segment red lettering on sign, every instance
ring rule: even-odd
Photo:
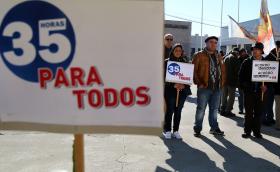
[[[84,109],[85,108],[84,105],[84,96],[86,93],[86,91],[84,90],[73,90],[73,93],[76,97],[77,95],[78,108],[80,109]]]
[[[64,72],[64,69],[62,68],[58,68],[56,74],[55,78],[55,82],[54,87],[59,88],[62,86],[67,87],[69,87],[70,83],[69,85],[69,81],[67,77]]]
[[[84,86],[84,81],[85,73],[83,69],[78,67],[74,67],[70,69],[71,77],[71,85],[74,87],[79,85]]]
[[[95,69],[96,68],[92,66],[90,69],[87,81],[87,86],[91,86],[96,83],[96,84],[101,85],[103,84],[101,78],[98,73],[99,72]]]
[[[118,100],[118,94],[116,89],[110,88],[106,88],[108,89],[104,89],[104,93],[105,105],[107,107],[113,107],[117,106],[119,101]]]
[[[127,87],[126,87],[124,88],[120,91],[120,93],[121,103],[125,106],[131,106],[133,105],[135,101],[135,97],[132,89]]]
[[[102,105],[103,101],[102,94],[99,90],[93,89],[89,91],[88,96],[88,101],[90,106],[94,108],[100,108]]]
[[[136,90],[136,96],[142,100],[138,100],[137,99],[136,104],[144,106],[144,105],[148,105],[150,102],[150,96],[147,94],[149,90],[149,88],[144,86],[140,86],[142,87],[138,87]]]
[[[39,78],[38,79],[40,84],[40,88],[46,89],[47,87],[47,82],[51,81],[53,76],[53,74],[51,70],[47,68],[41,68],[41,70],[40,68],[38,72],[39,74],[38,73]]]
[[[51,69],[45,68],[43,68],[39,69],[38,77],[40,84],[40,88],[46,88],[47,86],[47,82],[49,82],[53,79],[54,79],[54,86],[55,88],[59,88],[63,86],[67,88],[81,86],[91,86],[95,84],[99,85],[103,85],[103,83],[97,69],[93,66],[91,66],[89,70],[89,72],[87,76],[86,73],[82,68],[78,67],[71,67],[69,70],[69,74],[65,72],[65,71],[62,67],[57,69],[55,77],[53,78],[53,75]],[[70,77],[70,82],[69,80]]]

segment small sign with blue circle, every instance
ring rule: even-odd
[[[165,80],[166,82],[177,83],[185,84],[189,85],[193,84],[193,78],[194,66],[193,64],[178,62],[172,61],[168,61],[167,64],[166,76]]]
[[[33,1],[26,1],[15,6],[9,10],[2,21],[0,28],[0,51],[3,61],[10,71],[20,78],[30,82],[38,82],[38,69],[43,68],[50,68],[55,75],[57,68],[62,68],[66,70],[72,62],[74,56],[76,45],[75,35],[73,27],[68,17],[60,9],[48,2],[44,1]]]
[[[176,63],[172,63],[168,65],[168,71],[171,75],[175,75],[179,73],[180,71],[180,66]]]

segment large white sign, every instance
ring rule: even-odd
[[[189,85],[193,84],[193,76],[194,66],[193,64],[178,62],[173,61],[169,61],[167,62],[166,73],[166,81],[169,82],[185,84]]]
[[[252,73],[252,81],[259,82],[278,82],[278,73],[279,63],[280,62],[276,61],[253,60]]]
[[[80,0],[19,1],[1,0],[0,5],[0,81],[0,114],[1,128],[12,126],[20,130],[22,125],[7,125],[12,122],[19,124],[36,124],[60,126],[66,126],[75,133],[77,127],[80,132],[92,131],[99,132],[140,132],[150,133],[161,128],[163,111],[162,64],[163,7],[163,0]],[[90,128],[96,126],[96,130]]]

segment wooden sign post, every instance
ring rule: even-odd
[[[75,134],[74,137],[74,147],[73,145],[74,152],[73,159],[74,163],[73,161],[74,169],[73,167],[74,172],[83,172],[85,171],[84,164],[85,164],[84,161],[84,138],[83,134]]]
[[[179,99],[180,94],[180,90],[177,89],[176,103],[176,107],[178,107]]]

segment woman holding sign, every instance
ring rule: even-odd
[[[182,139],[182,138],[178,132],[181,118],[181,114],[183,106],[187,96],[192,94],[191,93],[190,86],[188,85],[174,83],[166,82],[165,81],[164,96],[166,104],[166,108],[164,126],[164,130],[163,135],[165,139],[171,139],[172,135],[171,128],[172,120],[172,116],[173,118],[173,136],[177,139]],[[183,48],[181,44],[175,44],[172,48],[169,58],[165,60],[165,71],[170,69],[167,69],[167,62],[169,61],[182,62],[186,63],[189,61],[184,57],[183,52]],[[173,116],[174,113],[174,118]]]

